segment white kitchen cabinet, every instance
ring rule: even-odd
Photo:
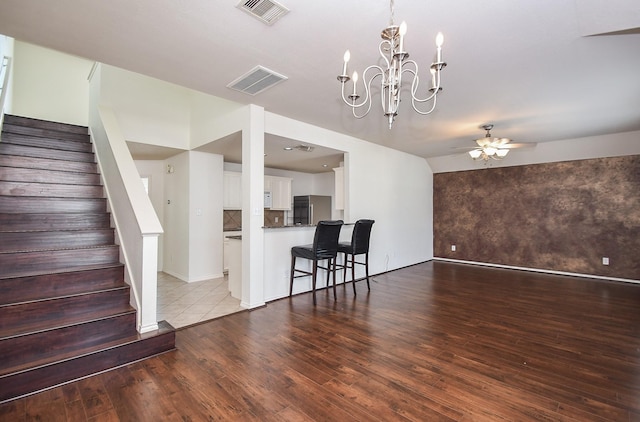
[[[335,206],[336,210],[344,210],[344,167],[340,167],[336,168],[332,168],[335,173]]]
[[[291,201],[292,203],[291,189],[292,179],[290,178],[274,176],[264,176],[264,190],[270,192],[272,197],[272,203],[271,210],[291,210]]]
[[[223,171],[223,209],[228,210],[242,210],[242,173],[237,172]]]

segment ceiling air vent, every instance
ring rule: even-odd
[[[271,25],[281,17],[290,11],[287,8],[275,1],[271,0],[241,0],[237,5],[238,8],[246,12],[260,20],[266,24]]]
[[[287,77],[272,71],[262,66],[257,66],[226,86],[230,88],[247,94],[254,95],[260,93],[278,83],[288,79]]]

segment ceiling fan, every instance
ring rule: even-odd
[[[511,139],[492,137],[489,131],[495,126],[492,124],[485,124],[480,126],[480,128],[486,131],[485,137],[475,140],[477,146],[468,151],[469,155],[475,160],[480,160],[487,161],[491,159],[500,160],[507,156],[510,149],[519,148],[532,147],[536,145],[535,143],[512,143]]]

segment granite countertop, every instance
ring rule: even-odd
[[[288,228],[310,227],[316,227],[316,224],[297,224],[293,225],[287,225],[281,226],[283,225],[275,226],[263,226],[263,228],[267,229]],[[343,226],[348,226],[353,225],[356,223],[344,223]]]
[[[314,227],[317,225],[309,224],[301,225],[303,224],[298,224],[296,225],[288,225],[268,226],[263,226],[263,228],[268,229],[287,228],[291,228],[310,227]]]
[[[242,236],[240,235],[235,235],[233,236],[227,236],[227,239],[238,240],[242,240]]]

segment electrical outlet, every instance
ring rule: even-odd
[[[602,257],[602,265],[609,265],[609,257]]]
[[[454,252],[456,251],[456,245],[451,245],[451,251]]]

